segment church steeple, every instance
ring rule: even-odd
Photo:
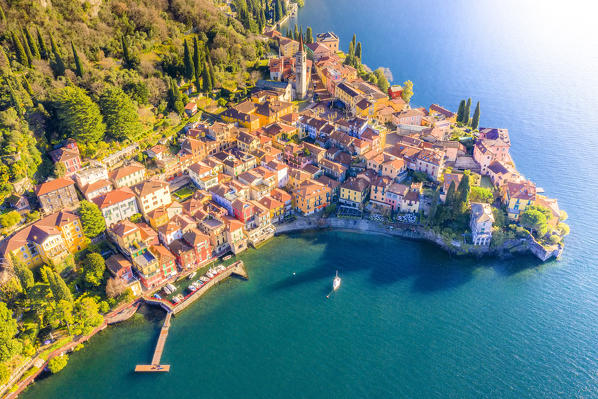
[[[299,100],[305,99],[307,94],[307,86],[309,79],[308,75],[307,66],[306,54],[304,50],[303,35],[301,34],[299,38],[299,47],[298,51],[296,55],[296,62],[295,66],[296,70],[295,93],[295,98]]]

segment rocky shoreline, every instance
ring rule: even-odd
[[[487,256],[497,256],[501,258],[506,258],[527,253],[532,254],[543,262],[553,259],[558,259],[562,253],[564,247],[560,245],[549,248],[545,248],[531,237],[514,239],[505,241],[500,247],[482,247],[465,244],[455,240],[448,240],[432,230],[416,225],[405,227],[388,226],[372,221],[362,219],[320,218],[299,217],[295,221],[276,226],[276,235],[295,232],[312,230],[331,229],[384,235],[431,242],[453,255],[482,257]]]

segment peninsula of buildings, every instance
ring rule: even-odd
[[[436,228],[466,245],[490,247],[498,231],[502,245],[510,231],[521,234],[523,229],[545,245],[560,245],[561,212],[555,199],[547,198],[537,186],[518,172],[510,155],[511,142],[508,130],[499,128],[473,129],[457,121],[457,114],[439,105],[412,108],[402,96],[402,87],[393,85],[386,93],[359,77],[355,68],[343,62],[338,36],[331,32],[319,34],[313,44],[305,45],[272,31],[266,34],[278,43],[278,54],[268,59],[268,78],[259,81],[247,98],[217,115],[188,124],[178,136],[178,149],[173,152],[172,137],[143,150],[142,163],[133,159],[139,147],[117,164],[81,159],[76,142],[71,139],[51,153],[54,162],[64,164],[65,176],[35,186],[36,206],[23,195],[20,210],[37,206],[44,217],[3,239],[2,254],[6,263],[14,257],[30,267],[58,263],[87,246],[77,209],[82,198],[93,203],[101,210],[107,228],[105,236],[119,251],[107,259],[110,272],[134,286],[136,294],[159,286],[176,273],[205,264],[228,253],[237,254],[273,236],[277,224],[289,222],[298,217],[336,217],[378,220],[398,228],[421,227]],[[527,222],[518,225],[528,209],[540,210],[549,227],[541,226],[542,236]],[[190,116],[198,110],[192,102],[185,107]],[[442,209],[451,207],[442,220],[436,220]],[[467,219],[459,231],[459,218],[466,213]],[[464,192],[467,196],[462,204],[457,203]]]
[[[1,246],[3,274],[10,275],[14,260],[32,269],[45,265],[58,265],[86,250],[91,240],[84,235],[86,217],[80,209],[83,200],[87,209],[98,209],[107,228],[92,241],[105,259],[107,272],[136,295],[149,295],[170,282],[230,254],[238,254],[273,237],[279,227],[307,220],[312,227],[325,220],[366,221],[389,231],[408,231],[428,234],[465,253],[495,253],[528,242],[542,250],[544,259],[562,253],[562,238],[568,230],[558,204],[518,171],[510,154],[511,141],[508,129],[471,126],[469,106],[457,113],[437,104],[421,107],[410,106],[410,95],[400,86],[391,86],[386,93],[364,79],[359,70],[345,61],[337,35],[332,32],[320,33],[309,45],[270,31],[262,38],[279,51],[267,59],[263,77],[241,102],[229,103],[222,113],[202,113],[194,99],[184,107],[188,118],[195,117],[180,131],[155,143],[140,142],[100,160],[83,159],[76,141],[69,139],[50,153],[53,162],[63,165],[64,175],[37,185],[29,195],[23,193],[13,205],[21,213],[37,208],[42,216],[5,236]]]

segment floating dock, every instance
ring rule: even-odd
[[[137,365],[134,372],[168,372],[170,369],[170,365],[161,365],[160,362],[164,347],[168,334],[170,326],[170,321],[172,316],[172,312],[168,312],[165,319],[164,323],[161,329],[152,360],[152,363],[149,365]]]

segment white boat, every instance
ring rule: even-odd
[[[341,283],[341,279],[338,274],[338,271],[336,271],[336,275],[333,281],[333,291],[335,291],[340,287]]]
[[[192,272],[188,277],[189,280],[191,280],[195,277],[197,273],[196,272]]]
[[[207,272],[206,275],[206,276],[210,278],[210,279],[214,277],[214,276],[211,272]]]

